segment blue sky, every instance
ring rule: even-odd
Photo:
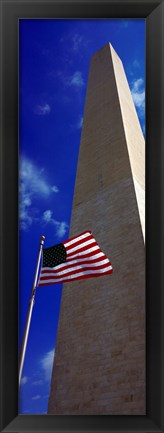
[[[93,20],[23,19],[19,23],[19,167],[20,171],[19,182],[20,189],[19,236],[19,340],[21,345],[38,252],[40,236],[45,235],[45,248],[66,240],[69,236],[69,229],[78,156],[90,59],[93,54],[107,43],[110,42],[122,60],[143,132],[145,131],[145,20],[136,20],[114,19]],[[62,290],[62,286],[57,284],[38,288],[32,318],[19,396],[19,413],[26,414],[46,414],[50,385],[51,371],[55,345]]]

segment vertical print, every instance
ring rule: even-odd
[[[145,305],[144,214],[145,186],[144,138],[145,129],[145,20],[134,19],[49,20],[21,19],[19,23],[19,185],[20,189],[19,224],[19,341],[21,350],[29,301],[36,268],[40,237],[45,236],[43,249],[64,244],[69,239],[90,231],[100,248],[113,265],[113,274],[67,282],[38,285],[36,292],[19,392],[19,414],[145,414]],[[91,257],[93,266],[95,258]]]

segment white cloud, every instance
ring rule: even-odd
[[[67,37],[63,37],[60,39],[60,43],[63,44],[65,44],[65,49],[67,53],[72,52],[72,53],[80,55],[80,58],[82,55],[84,50],[87,46],[89,42],[89,40],[86,40],[83,35],[82,35],[78,33],[77,32],[72,35],[72,31],[70,34],[67,34]]]
[[[123,28],[128,28],[129,24],[129,21],[125,20],[127,19],[122,19],[121,26]]]
[[[43,384],[43,380],[37,380],[33,382],[32,381],[32,385],[38,385],[36,386],[41,385]]]
[[[44,212],[43,215],[43,221],[47,223],[51,221],[52,221],[52,216],[53,212],[50,210],[48,210]]]
[[[133,82],[133,87],[134,91],[138,91],[143,87],[144,83],[143,79],[141,78],[138,79]]]
[[[30,198],[31,197],[26,196],[24,199],[24,205],[28,207],[29,206],[31,206],[32,202]]]
[[[51,377],[53,363],[54,357],[54,352],[55,354],[54,350],[52,350],[48,352],[42,357],[40,363],[41,361],[41,366],[44,372],[45,379],[46,381],[50,381]]]
[[[140,67],[140,65],[137,59],[136,58],[133,62],[133,66],[135,69],[139,69]]]
[[[43,174],[44,172],[44,168],[39,169],[33,162],[26,158],[21,158],[20,163],[20,168],[19,172],[20,180],[20,210],[19,208],[20,228],[26,230],[31,226],[35,216],[33,207],[33,203],[35,199],[41,197],[47,199],[52,193],[56,193],[60,190],[55,185],[51,186],[45,178]]]
[[[72,40],[73,45],[72,47],[73,51],[77,52],[80,48],[81,44],[82,46],[83,40],[83,36],[80,35],[76,33],[76,34],[73,35]]]
[[[21,385],[25,385],[28,381],[28,377],[27,376],[23,376],[21,380]]]
[[[53,212],[50,210],[45,210],[42,217],[44,223],[47,224],[51,223],[54,226],[55,230],[55,234],[60,238],[62,238],[65,234],[67,230],[68,226],[69,225],[65,222],[64,221],[60,222],[54,219],[52,215],[53,215]]]
[[[82,115],[79,119],[79,121],[77,123],[77,128],[80,129],[82,128],[83,122],[83,118]]]
[[[42,397],[38,394],[34,396],[33,395],[32,400],[37,400],[41,398]]]
[[[140,93],[135,92],[137,93],[133,93],[133,99],[136,106],[136,107],[141,108],[144,106],[145,100],[145,93],[144,91]]]
[[[77,123],[70,124],[71,131],[72,129],[73,131],[79,129],[81,129],[83,124],[83,117],[81,116],[79,116],[77,121],[75,122]]]
[[[37,194],[47,196],[49,195],[52,187],[46,182],[42,175],[43,171],[43,169],[39,170],[37,166],[28,159],[26,158],[22,158],[20,165],[20,184],[21,192],[24,193],[28,192],[29,195]],[[30,196],[28,195],[26,198],[26,202],[29,206],[31,204],[30,200]]]
[[[77,90],[81,89],[84,85],[84,80],[81,71],[76,71],[72,74],[74,75],[69,76],[62,71],[61,70],[56,73],[56,77],[60,79],[63,85],[63,86],[68,87],[73,87]],[[69,98],[68,101],[66,102],[69,102]],[[66,97],[67,99],[67,96]]]
[[[50,113],[51,109],[49,104],[46,103],[41,105],[36,105],[33,110],[35,114],[40,116],[44,116]]]
[[[23,209],[23,207],[21,204],[20,206],[19,218],[20,220],[20,229],[25,230],[25,231],[29,229],[29,228],[32,224],[33,220],[32,216],[30,216],[27,209]]]
[[[77,71],[71,76],[73,77],[70,77],[68,84],[71,86],[73,86],[77,88],[82,88],[84,86],[84,82],[81,71]]]
[[[134,81],[133,82],[131,87],[131,91],[134,103],[136,107],[139,111],[139,113],[142,117],[144,115],[145,107],[145,97],[144,80],[141,78],[138,79]]]
[[[57,230],[56,228],[56,233],[59,238],[62,238],[65,234],[67,230],[68,226],[68,224],[66,222],[56,222]]]
[[[54,185],[54,186],[51,187],[52,191],[56,193],[59,192],[59,188],[58,187]]]

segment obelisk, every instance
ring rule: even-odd
[[[48,414],[82,414],[141,415],[145,414],[145,296],[144,215],[145,179],[145,143],[122,63],[111,44],[107,44],[92,57],[90,67],[85,106],[71,221],[70,238],[86,230],[91,230],[100,247],[113,263],[113,275],[65,283],[63,287],[62,299],[48,409]]]

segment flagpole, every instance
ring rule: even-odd
[[[21,353],[20,357],[19,376],[19,385],[20,385],[22,373],[24,362],[27,344],[28,337],[31,319],[33,307],[34,306],[35,296],[37,284],[39,269],[40,261],[43,247],[45,238],[45,236],[41,236],[40,242],[40,246],[39,250],[37,263],[35,273],[33,285],[31,294],[31,298],[30,298],[28,311],[25,328],[23,340],[22,345]]]

